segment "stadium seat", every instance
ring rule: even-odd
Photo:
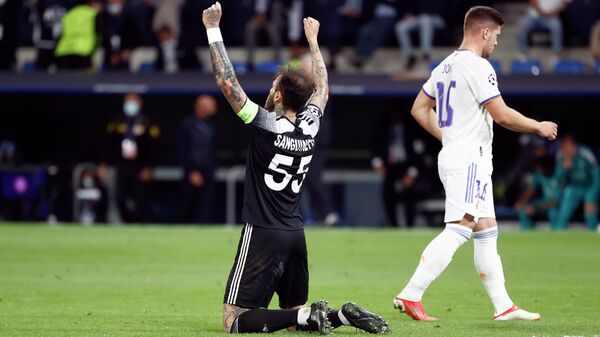
[[[497,74],[501,73],[502,72],[502,68],[501,63],[498,59],[490,59],[489,61],[492,66]]]
[[[151,73],[155,71],[155,64],[152,62],[145,62],[140,64],[138,69],[138,73]]]
[[[33,71],[35,67],[30,66],[35,64],[37,57],[37,50],[32,47],[20,47],[15,51],[16,65],[16,70],[23,72]]]
[[[129,62],[129,68],[131,72],[149,72],[154,71],[154,65],[158,57],[158,52],[156,48],[146,47],[139,47],[132,50],[131,55]],[[148,66],[148,64],[152,64],[152,67]],[[143,66],[146,69],[142,69]]]
[[[23,72],[34,72],[36,69],[35,65],[35,61],[28,61],[23,64],[21,70]]]
[[[277,72],[279,67],[284,64],[283,63],[283,62],[277,60],[275,61],[269,61],[261,62],[255,65],[255,71],[258,73],[268,73],[272,74]]]
[[[599,60],[595,62],[595,64],[594,68],[596,73],[600,74],[600,60]]]
[[[584,71],[584,66],[582,62],[578,60],[561,60],[556,63],[556,64],[554,68],[554,73],[557,74],[582,74]]]
[[[245,62],[235,61],[231,60],[232,64],[237,75],[238,74],[244,74],[248,72],[248,64]]]
[[[541,62],[535,59],[531,59],[526,61],[516,60],[512,62],[511,67],[511,74],[517,74],[526,75],[524,74],[533,75],[537,75],[541,74],[542,70]]]

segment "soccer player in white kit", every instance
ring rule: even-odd
[[[487,59],[495,48],[504,21],[500,13],[490,7],[478,6],[470,9],[465,16],[463,41],[459,49],[452,53],[435,68],[415,100],[411,113],[420,125],[444,144],[438,156],[438,172],[446,192],[445,213],[445,228],[423,251],[419,265],[406,287],[394,299],[394,305],[415,320],[436,320],[425,312],[421,301],[426,288],[447,268],[456,250],[474,236],[474,263],[495,310],[493,318],[497,320],[539,320],[541,315],[528,312],[516,306],[509,296],[505,287],[502,263],[497,251],[498,232],[494,209],[492,181],[492,154],[493,122],[515,132],[533,132],[552,141],[557,137],[557,125],[552,122],[539,122],[524,116],[504,103],[498,87],[496,73]]]

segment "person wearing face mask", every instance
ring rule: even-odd
[[[215,185],[214,172],[217,166],[217,152],[216,135],[217,131],[212,119],[218,111],[217,101],[211,96],[203,95],[196,99],[194,107],[194,115],[190,116],[183,120],[179,128],[178,137],[178,151],[181,165],[184,171],[184,198],[183,221],[194,223],[210,223],[214,220],[212,212],[212,199]]]
[[[152,168],[156,151],[156,141],[160,134],[160,128],[146,117],[142,112],[143,102],[139,94],[131,93],[125,96],[122,108],[122,114],[109,123],[106,130],[108,139],[104,153],[104,160],[99,167],[99,176],[106,182],[108,165],[114,165],[116,172],[116,197],[121,219],[127,223],[137,223],[147,221],[145,206],[145,200],[153,174]]]
[[[85,225],[91,225],[99,222],[103,223],[106,222],[107,201],[106,198],[106,188],[97,175],[93,170],[85,169],[81,175],[80,181],[77,189],[76,196],[79,203],[79,216],[78,218],[79,222]]]

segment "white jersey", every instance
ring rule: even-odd
[[[483,106],[486,102],[500,95],[495,71],[488,61],[469,50],[457,50],[439,64],[432,72],[430,77],[423,87],[424,93],[431,98],[436,99],[436,112],[442,135],[443,147],[438,156],[438,164],[440,172],[451,172],[462,170],[471,163],[477,163],[487,170],[491,175],[492,169],[493,120],[489,113]]]

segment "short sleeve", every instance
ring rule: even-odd
[[[300,111],[297,115],[297,119],[300,119],[299,127],[305,135],[309,135],[314,138],[317,134],[319,130],[320,126],[320,120],[323,114],[320,108],[313,104],[309,104]]]
[[[425,95],[432,99],[434,99],[436,98],[436,94],[434,82],[432,78],[433,77],[430,77],[423,86],[421,90],[422,90]]]
[[[500,96],[500,92],[498,86],[497,76],[495,71],[491,64],[486,59],[481,59],[479,64],[470,74],[470,85],[477,101],[481,105],[483,105],[493,98]]]
[[[270,112],[263,108],[264,107],[257,106],[257,114],[253,119],[250,124],[251,125],[264,130],[271,132],[276,132],[276,120],[277,116],[275,112]]]

